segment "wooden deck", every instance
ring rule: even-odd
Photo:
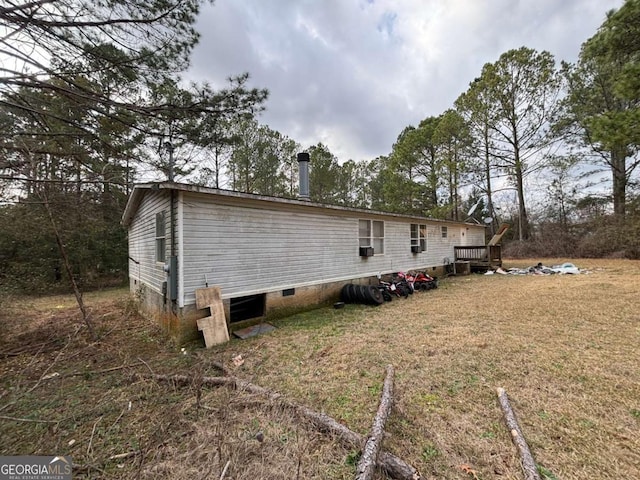
[[[502,266],[501,245],[489,245],[485,246],[454,246],[455,262],[470,262],[471,271],[484,271]]]

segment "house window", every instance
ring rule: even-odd
[[[448,236],[448,227],[446,226],[441,226],[441,234],[442,238],[447,238]]]
[[[359,220],[359,247],[366,247],[370,246],[374,248],[374,254],[384,254],[384,221],[364,220]]]
[[[412,251],[415,249],[412,247],[418,247],[419,251],[427,251],[427,229],[426,225],[420,224],[411,224],[411,243]]]
[[[166,262],[166,233],[165,211],[156,214],[155,235],[156,257],[157,262]]]

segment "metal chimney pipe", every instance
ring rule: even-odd
[[[309,185],[309,164],[310,158],[309,153],[302,152],[297,154],[297,159],[299,163],[299,199],[308,201],[310,200]]]

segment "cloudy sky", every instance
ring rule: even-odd
[[[388,154],[399,133],[408,125],[417,125],[422,118],[443,113],[480,73],[483,65],[497,60],[502,53],[521,46],[550,51],[558,60],[576,61],[582,43],[596,32],[609,9],[621,7],[622,0],[216,0],[215,4],[204,8],[197,23],[202,39],[194,54],[188,80],[205,81],[221,88],[230,75],[250,72],[252,86],[269,89],[270,95],[259,121],[299,142],[305,148],[322,141],[341,162],[348,159],[365,160]]]

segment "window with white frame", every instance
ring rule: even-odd
[[[441,226],[441,237],[444,238],[448,238],[448,227],[446,226]]]
[[[423,224],[411,224],[410,228],[411,230],[411,247],[419,247],[419,251],[427,251],[427,226]]]
[[[156,214],[155,233],[156,258],[156,262],[166,262],[166,226],[165,211]]]
[[[366,220],[359,220],[359,247],[366,247],[370,246],[374,248],[374,254],[384,254],[384,221]]]

